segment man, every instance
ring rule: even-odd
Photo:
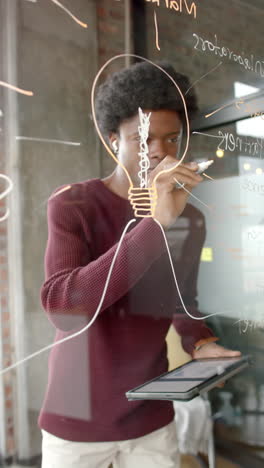
[[[48,210],[49,236],[45,259],[46,279],[42,289],[42,302],[49,318],[56,328],[56,341],[83,329],[99,313],[92,326],[72,339],[52,348],[49,364],[49,382],[39,421],[43,434],[43,468],[68,468],[72,467],[107,468],[112,462],[114,467],[131,468],[179,467],[173,408],[170,401],[126,401],[125,392],[168,370],[165,338],[172,320],[181,336],[184,349],[194,357],[236,356],[238,352],[226,350],[215,343],[216,339],[203,321],[191,319],[184,311],[176,290],[161,228],[167,231],[183,219],[195,219],[197,237],[190,242],[188,236],[174,262],[179,284],[188,311],[197,317],[196,287],[199,259],[204,237],[204,221],[199,211],[187,204],[190,191],[202,181],[202,177],[196,174],[197,164],[182,164],[175,168],[180,135],[184,121],[182,102],[172,82],[158,69],[147,63],[140,63],[113,75],[99,89],[96,102],[96,112],[99,126],[121,163],[127,170],[135,187],[139,187],[139,106],[146,113],[151,112],[148,142],[150,167],[148,173],[148,185],[152,185],[160,170],[171,168],[170,172],[161,174],[156,181],[157,203],[152,217],[136,218],[124,235],[124,228],[135,216],[128,197],[129,183],[125,172],[119,165],[109,177],[81,182],[57,191],[50,199]],[[188,80],[166,65],[166,71],[176,80],[183,92],[189,87]],[[187,103],[190,114],[196,110],[195,97],[189,92]],[[180,189],[175,189],[175,180],[186,185]]]

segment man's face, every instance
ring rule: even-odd
[[[151,113],[150,119],[149,134],[147,142],[149,151],[148,155],[150,166],[148,174],[168,155],[176,158],[179,145],[179,137],[182,128],[182,124],[178,113],[170,110],[159,110],[157,111],[143,110],[145,114]],[[140,157],[138,153],[140,152],[140,138],[138,128],[140,125],[139,115],[138,114],[133,117],[122,122],[119,128],[119,134],[111,137],[111,140],[116,139],[118,148],[118,159],[127,169],[133,182],[134,186],[139,186],[140,182],[138,174],[140,170]]]

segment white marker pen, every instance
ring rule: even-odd
[[[209,161],[200,162],[202,163],[197,163],[198,167],[198,171],[197,169],[196,174],[200,174],[204,172],[209,167],[213,164],[214,160],[207,160]],[[185,184],[177,184],[175,187],[178,189],[184,188]]]
[[[208,167],[212,165],[214,161],[213,160],[209,160],[204,162],[198,163],[198,172],[197,170],[196,174],[200,174],[205,171],[205,170],[209,168]]]

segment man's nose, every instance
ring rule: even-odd
[[[156,159],[160,161],[165,158],[166,154],[167,156],[166,149],[164,142],[160,140],[153,140],[148,144],[149,150],[149,155],[148,155],[150,159]]]

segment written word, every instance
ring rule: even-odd
[[[237,322],[239,325],[239,332],[240,334],[245,333],[249,330],[250,331],[257,330],[255,329],[260,328],[264,329],[264,319],[260,320],[255,320],[241,319]]]
[[[188,13],[189,15],[193,15],[194,19],[195,17],[196,19],[197,9],[195,2],[192,2],[190,6],[188,5],[188,1],[186,0],[176,0],[178,1],[172,0],[163,0],[163,2],[159,0],[144,0],[147,2],[156,3],[159,7],[161,3],[165,4],[166,8],[175,10],[176,11],[181,13],[184,11]]]
[[[245,108],[248,113],[250,113],[250,116],[253,117],[261,117],[262,120],[264,120],[264,112],[257,112],[251,109],[253,108],[249,105],[250,104],[244,102],[243,100],[238,100],[240,101],[236,101],[235,104],[238,110],[240,110],[240,105],[245,105]]]
[[[264,77],[264,61],[256,61],[253,54],[250,55],[250,59],[242,56],[244,53],[243,51],[241,55],[236,54],[227,47],[222,47],[218,46],[217,35],[214,35],[215,39],[214,43],[210,41],[206,40],[194,33],[192,34],[195,39],[194,49],[198,50],[202,52],[209,52],[221,57],[227,57],[228,59],[238,63],[242,66],[247,70],[250,70],[258,74],[262,77]]]
[[[262,195],[264,195],[264,184],[259,184],[251,180],[246,178],[243,182],[242,186],[241,186],[243,190],[250,192],[253,192]]]
[[[254,156],[258,155],[261,159],[262,154],[263,144],[263,140],[260,138],[254,139],[254,142],[245,140],[240,137],[236,136],[236,137],[231,133],[227,132],[223,133],[222,131],[218,131],[218,134],[222,139],[217,148],[225,151],[229,150],[231,153],[237,149],[241,152],[247,153],[250,155]]]

